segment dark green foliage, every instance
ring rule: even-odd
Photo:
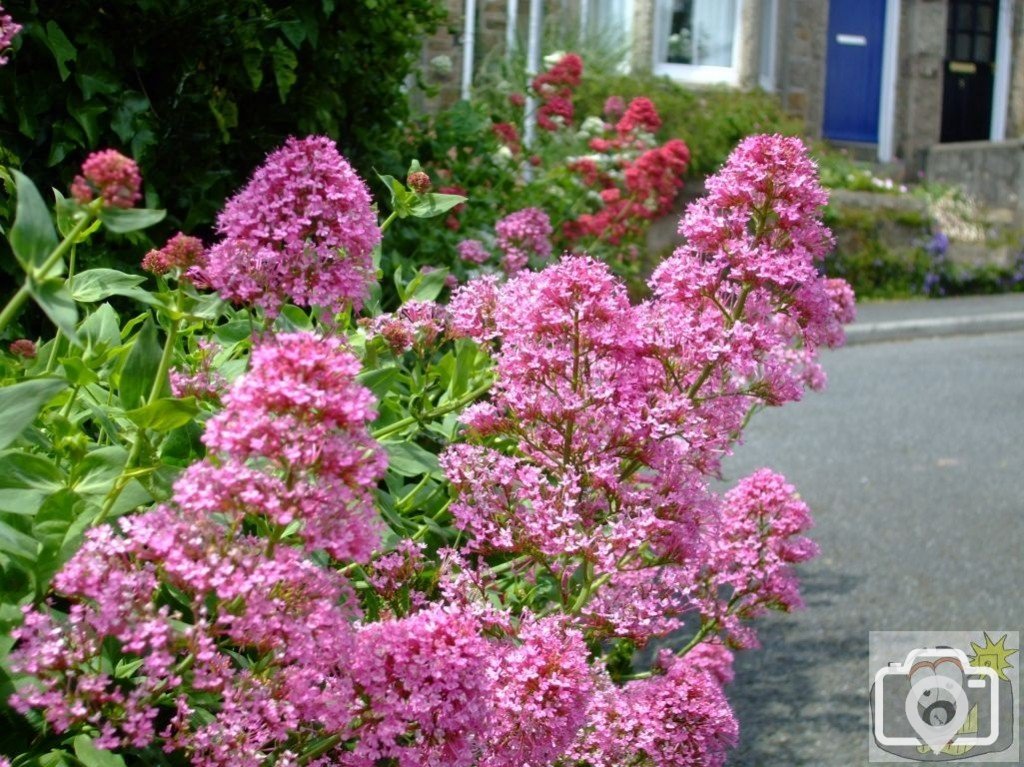
[[[25,26],[9,63],[0,73],[0,162],[20,166],[44,188],[66,189],[78,165],[90,150],[111,146],[133,156],[141,164],[147,206],[168,208],[169,218],[159,236],[175,226],[192,232],[209,224],[225,198],[238,188],[263,157],[291,134],[328,133],[359,166],[371,144],[380,144],[407,110],[402,88],[423,40],[444,18],[437,0],[303,0],[288,3],[258,0],[110,0],[103,2],[5,2],[9,14]],[[0,217],[9,221],[14,211],[0,209]]]

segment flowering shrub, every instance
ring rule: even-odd
[[[815,556],[809,509],[782,477],[764,468],[721,495],[709,485],[754,409],[793,401],[824,382],[816,351],[841,344],[854,299],[844,282],[819,278],[815,265],[831,246],[814,167],[798,140],[759,135],[744,142],[679,225],[687,240],[650,278],[650,299],[634,304],[608,264],[581,253],[551,260],[550,221],[540,208],[513,212],[495,229],[512,275],[482,274],[439,305],[444,270],[395,277],[400,308],[384,314],[367,260],[396,218],[445,216],[465,198],[431,190],[414,168],[405,185],[387,176],[393,212],[378,226],[363,183],[326,138],[293,139],[271,156],[220,216],[221,241],[207,248],[183,234],[143,258],[157,289],[144,290],[141,278],[107,269],[74,273],[65,256],[106,229],[126,232],[159,218],[158,212],[122,207],[131,194],[103,195],[105,175],[82,171],[98,193],[58,202],[57,231],[35,186],[17,174],[19,218],[9,237],[28,278],[0,315],[1,332],[30,297],[55,321],[56,338],[16,341],[4,357],[1,426],[0,559],[9,703],[21,716],[2,742],[15,761],[107,767],[125,762],[226,765],[478,766],[722,765],[739,732],[724,689],[732,679],[732,649],[756,646],[752,618],[801,605],[794,565]],[[123,324],[105,298],[136,299],[145,310]],[[649,665],[637,650],[665,642],[670,634],[685,638],[678,652],[663,649]],[[118,179],[137,179],[130,159],[103,155]],[[622,113],[649,126],[654,117],[642,104]]]
[[[624,276],[636,278],[640,271],[639,260],[651,222],[671,210],[691,158],[686,144],[678,138],[661,143],[654,137],[662,122],[651,100],[639,96],[628,104],[611,103],[602,115],[577,116],[573,99],[584,78],[584,61],[575,53],[547,57],[548,68],[512,92],[494,113],[463,103],[448,112],[410,127],[407,144],[422,160],[440,191],[461,194],[472,188],[474,200],[447,213],[444,229],[397,231],[395,237],[402,246],[383,260],[385,272],[397,267],[415,268],[416,256],[447,267],[461,281],[483,273],[500,272],[512,274],[527,266],[542,267],[551,252],[585,253],[605,260]],[[526,113],[526,90],[536,99],[537,137],[526,147],[522,133]],[[510,228],[528,226],[535,247],[509,249]],[[538,224],[538,209],[548,222]]]

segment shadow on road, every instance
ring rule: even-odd
[[[741,744],[731,757],[729,765],[748,767],[784,765],[795,767],[806,765],[850,764],[849,757],[860,746],[866,755],[867,718],[867,696],[863,688],[868,650],[865,632],[852,621],[848,625],[829,627],[814,623],[815,610],[842,605],[844,598],[856,587],[857,579],[846,575],[821,571],[803,573],[802,583],[807,609],[799,614],[767,617],[758,624],[762,649],[737,654],[735,681],[728,691],[741,727]],[[848,685],[823,685],[822,679],[847,679]],[[836,668],[823,675],[822,661]]]

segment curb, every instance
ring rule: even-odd
[[[855,323],[846,329],[846,345],[854,345],[918,339],[957,335],[977,335],[981,334],[1020,331],[1024,329],[1024,312],[1003,312],[988,314],[941,318],[927,318],[859,324]]]

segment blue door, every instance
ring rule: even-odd
[[[848,141],[877,143],[878,131],[886,0],[830,0],[823,134],[826,138]]]

